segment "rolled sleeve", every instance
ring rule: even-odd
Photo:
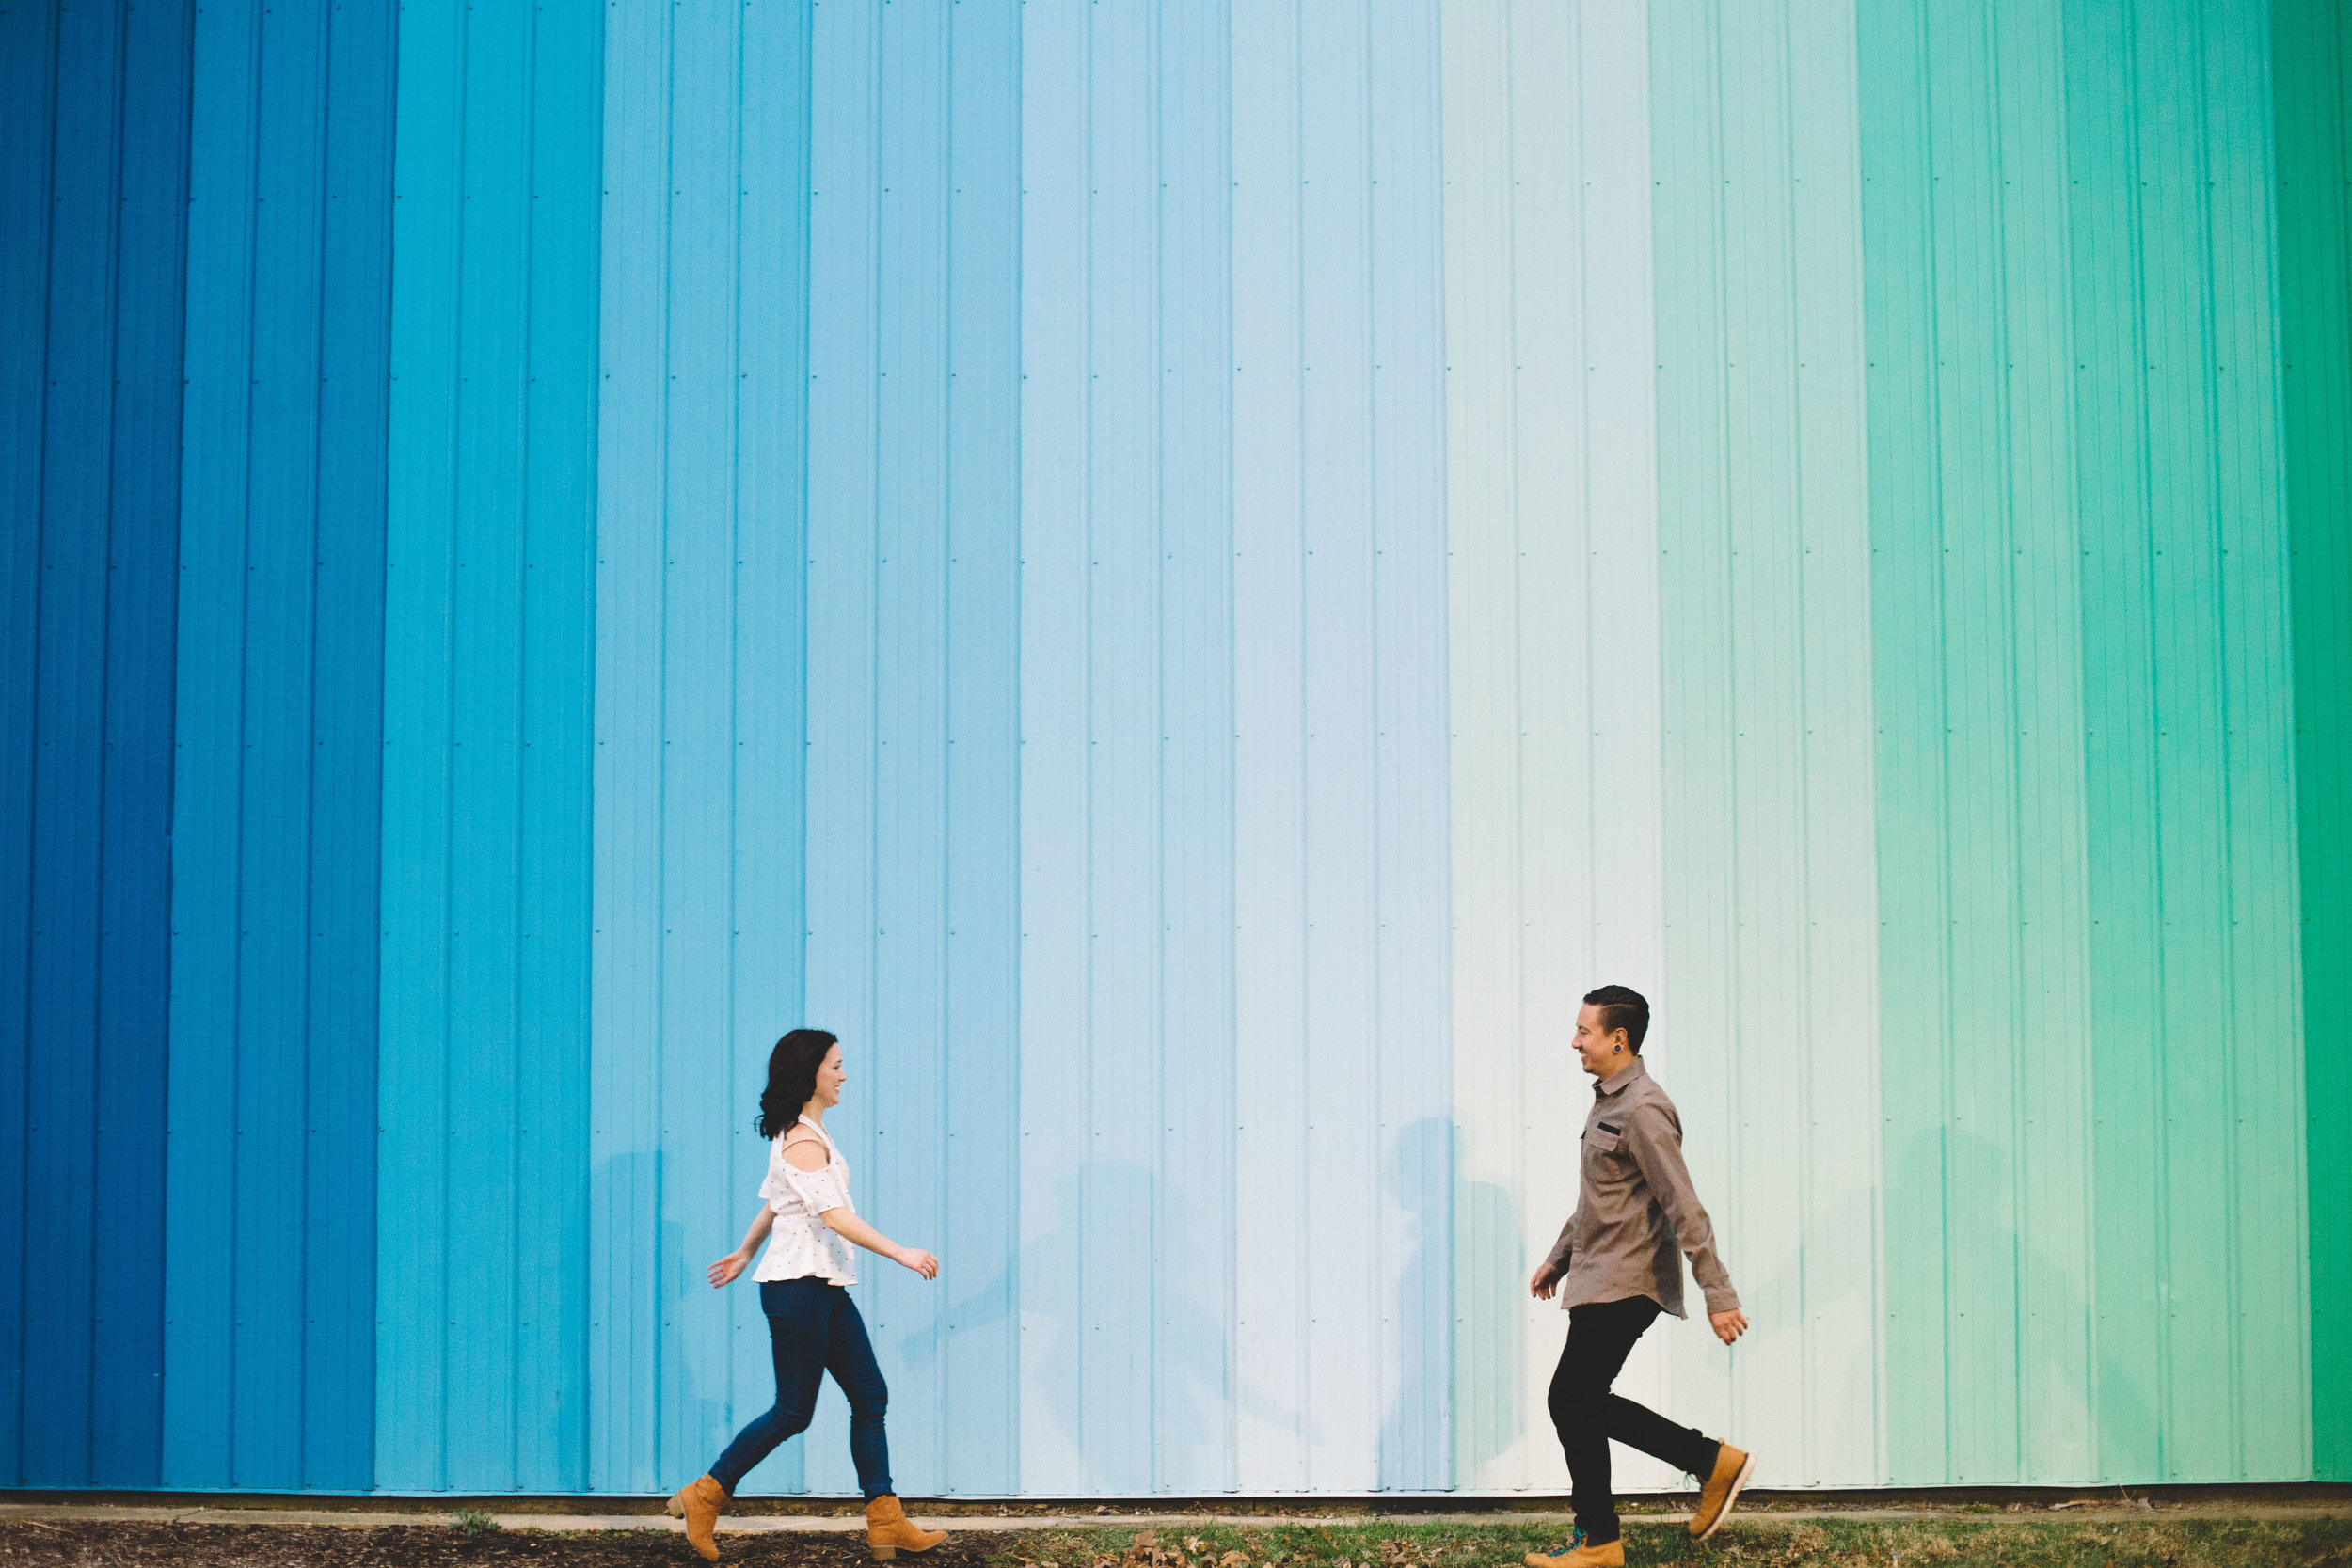
[[[1631,1106],[1626,1117],[1627,1148],[1675,1231],[1676,1243],[1688,1259],[1709,1313],[1738,1309],[1740,1302],[1715,1243],[1710,1220],[1697,1196],[1681,1153],[1679,1133],[1666,1109],[1652,1103]]]

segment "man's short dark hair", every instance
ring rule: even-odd
[[[1624,1029],[1629,1046],[1638,1055],[1648,1027],[1650,1011],[1646,998],[1626,986],[1607,985],[1586,993],[1581,1000],[1600,1009],[1600,1025],[1604,1036]]]

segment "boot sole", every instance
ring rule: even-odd
[[[869,1550],[874,1560],[886,1562],[894,1560],[899,1552],[903,1551],[912,1556],[920,1556],[936,1549],[936,1545],[946,1544],[944,1539],[931,1547],[901,1547],[897,1545],[869,1543]]]
[[[1705,1541],[1717,1531],[1732,1512],[1740,1494],[1748,1482],[1756,1465],[1756,1456],[1752,1451],[1746,1457],[1740,1470],[1734,1479],[1723,1505],[1706,1529],[1692,1538],[1698,1541]]]

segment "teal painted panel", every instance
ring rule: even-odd
[[[2352,632],[2343,610],[2352,599],[2352,25],[2333,0],[2278,0],[2272,10],[2284,449],[2292,556],[2297,840],[2300,854],[2313,1463],[2317,1480],[2352,1481],[2352,752],[2347,751],[2346,716],[2352,708]]]
[[[753,1285],[714,1295],[702,1268],[735,1245],[754,1212],[768,1148],[751,1128],[770,1048],[800,1018],[803,644],[807,17],[799,9],[665,5],[616,8],[609,33],[597,609],[597,795],[592,1360],[595,1485],[663,1491],[706,1469],[735,1427],[773,1401],[768,1338]],[[773,1490],[773,1466],[750,1484]]]
[[[1887,1306],[1889,1476],[1898,1482],[1999,1483],[2090,1475],[2090,966],[2081,733],[2080,544],[2075,516],[2068,279],[2047,259],[2066,254],[2068,204],[2058,6],[1983,9],[1931,3],[1870,7],[1863,11],[1875,625],[1888,1278],[1910,1282]]]
[[[1665,968],[1645,1057],[1680,1107],[1691,1167],[1755,1331],[1729,1352],[1694,1328],[1671,1327],[1668,1376],[1676,1418],[1756,1449],[1764,1485],[1870,1484],[1883,1474],[1879,1317],[1895,1286],[1879,1263],[1877,926],[1868,639],[1869,573],[1855,14],[1835,0],[1661,1],[1651,8],[1651,108],[1658,337],[1659,589],[1663,646]]]
[[[2266,17],[2248,4],[1981,8],[1932,0],[1863,8],[1864,106],[1886,1187],[1887,1308],[1889,1480],[1900,1484],[2274,1480],[2307,1474],[2299,1070],[2283,523],[2272,347]]]
[[[2185,4],[2070,10],[2067,41],[2078,493],[2083,532],[2083,687],[2090,914],[2098,1477],[2116,1480],[2283,1479],[2309,1473],[2301,1208],[2301,1061],[2296,1037],[2285,586],[2272,315],[2269,107],[2260,7]]]
[[[393,1491],[576,1490],[587,1484],[590,751],[601,27],[597,11],[484,9],[440,2],[401,12],[387,581],[378,1295],[376,1485]]]

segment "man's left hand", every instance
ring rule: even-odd
[[[1747,1320],[1739,1308],[1709,1313],[1709,1323],[1718,1338],[1728,1347],[1748,1328]]]

